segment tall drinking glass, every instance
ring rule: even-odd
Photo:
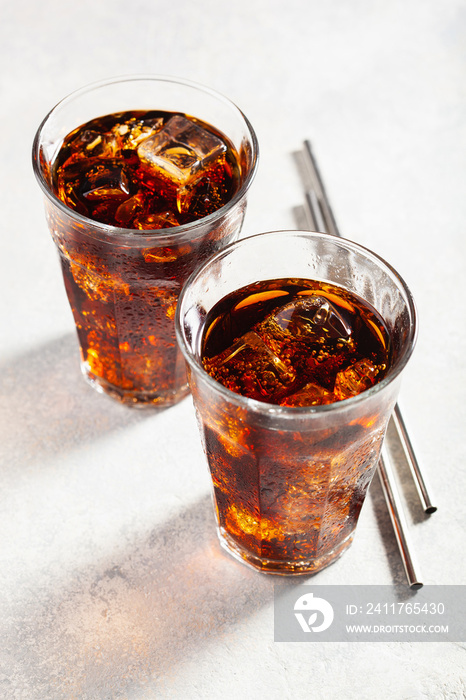
[[[145,75],[118,78],[91,85],[71,94],[50,111],[38,129],[33,146],[33,168],[44,196],[47,221],[60,257],[66,290],[73,313],[80,344],[83,374],[93,387],[126,404],[137,406],[167,406],[180,400],[188,391],[184,362],[176,342],[174,324],[175,309],[182,285],[191,272],[208,257],[238,236],[245,214],[246,196],[256,170],[258,151],[256,136],[247,118],[231,101],[209,89],[184,80]],[[123,151],[117,139],[131,140],[143,162],[141,183],[159,182],[151,170],[153,164],[168,156],[163,183],[173,184],[174,172],[184,177],[191,166],[196,189],[189,179],[183,186],[190,203],[195,196],[200,213],[195,220],[177,225],[177,211],[147,216],[136,183],[129,181],[126,172],[135,154]],[[70,197],[71,208],[57,195],[56,160],[65,137],[77,128],[96,118],[119,113],[123,115],[122,122],[103,135],[90,128],[79,137],[86,153],[86,180],[80,185],[85,202],[106,213],[107,201],[119,204],[119,225],[94,219],[69,190],[73,184],[74,169],[61,189]],[[219,208],[204,215],[202,207],[214,196],[211,183],[202,181],[196,158],[207,160],[211,168],[212,152],[220,142],[215,135],[225,137],[234,157],[238,183],[229,200]],[[159,133],[160,113],[178,115]],[[123,224],[140,207],[136,228]],[[74,140],[68,150],[75,159],[78,146]],[[213,126],[214,136],[200,127]],[[155,110],[145,122],[140,115]],[[198,156],[196,138],[202,142]],[[81,160],[72,167],[82,167]]]
[[[319,571],[340,556],[351,544],[364,498],[376,468],[389,417],[395,404],[403,371],[412,353],[416,335],[416,312],[411,294],[404,281],[392,267],[374,253],[350,241],[319,233],[282,231],[262,234],[239,240],[213,256],[189,278],[181,295],[177,311],[177,336],[187,363],[190,384],[202,440],[211,473],[220,542],[233,555],[261,571],[282,574],[296,574]],[[236,290],[253,283],[279,279],[307,279],[341,287],[370,304],[384,320],[390,339],[390,362],[386,375],[377,383],[357,395],[322,405],[279,405],[250,398],[230,390],[207,373],[203,367],[201,352],[208,314],[219,301]],[[289,306],[274,317],[282,319],[290,314]],[[240,341],[230,352],[232,359],[242,345]],[[251,378],[257,369],[253,360],[248,371]]]

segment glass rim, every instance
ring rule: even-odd
[[[205,228],[220,219],[237,205],[249,189],[258,168],[259,147],[257,136],[249,120],[241,109],[230,99],[218,91],[191,80],[162,75],[141,73],[116,76],[87,84],[69,93],[52,107],[41,122],[34,137],[32,149],[32,163],[35,176],[43,192],[55,207],[87,229],[91,226],[92,230],[88,235],[106,240],[109,235],[112,241],[116,241],[118,236],[129,243],[146,245],[147,241],[154,238],[161,242],[182,238],[184,233],[195,239],[197,230],[201,236]],[[41,139],[44,128],[60,107],[91,91],[118,83],[132,82],[145,81],[176,84],[203,92],[231,107],[245,124],[250,136],[252,159],[251,167],[237,192],[227,203],[207,216],[189,223],[174,227],[142,230],[113,226],[96,221],[69,208],[55,194],[50,188],[43,174],[40,163]]]
[[[399,376],[411,357],[417,338],[417,312],[413,295],[401,275],[382,257],[370,249],[349,239],[324,233],[301,230],[277,230],[247,236],[229,244],[211,256],[188,277],[178,299],[175,317],[175,326],[177,341],[191,371],[199,372],[209,387],[228,401],[255,412],[276,417],[293,418],[305,417],[310,414],[323,415],[330,412],[343,411],[366,401],[381,392]],[[250,398],[232,391],[211,377],[197,360],[185,337],[182,321],[182,309],[188,290],[210,265],[214,264],[233,250],[257,237],[275,236],[315,238],[341,245],[348,250],[362,254],[384,268],[403,291],[406,297],[406,303],[410,318],[409,332],[396,365],[387,374],[382,380],[370,388],[355,396],[328,404],[302,407],[283,406]]]

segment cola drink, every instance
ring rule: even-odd
[[[402,278],[376,254],[348,240],[310,231],[278,231],[243,238],[214,255],[192,275],[182,291],[176,314],[177,336],[189,369],[189,380],[203,445],[211,473],[220,544],[232,555],[260,571],[284,575],[314,573],[334,562],[352,543],[362,504],[376,468],[389,417],[396,402],[402,371],[414,347],[416,319],[412,297]]]
[[[212,377],[231,390],[253,399],[285,406],[306,406],[327,404],[357,395],[382,379],[389,367],[390,337],[382,318],[368,303],[346,290],[331,284],[307,280],[288,280],[284,279],[257,283],[236,291],[219,302],[210,312],[206,320],[202,357],[203,366]]]
[[[355,527],[373,468],[372,442],[384,423],[376,414],[371,416],[371,437],[362,439],[366,426],[357,422],[340,430],[321,429],[307,436],[297,431],[269,431],[265,437],[262,428],[241,421],[241,413],[225,418],[206,407],[204,418],[204,440],[212,476],[219,527],[238,550],[255,553],[263,568],[287,570],[292,561],[295,570],[318,560],[323,553],[335,552],[347,542]],[[332,404],[357,395],[373,386],[385,376],[390,366],[390,336],[382,318],[367,302],[348,291],[331,284],[307,280],[285,279],[256,283],[236,291],[217,303],[206,318],[201,354],[203,367],[214,379],[230,390],[252,399],[285,407],[301,408]]]
[[[226,137],[212,126],[183,114],[151,110],[111,114],[91,120],[68,134],[64,140],[52,168],[52,182],[56,195],[71,209],[94,220],[113,226],[143,230],[163,229],[186,224],[209,215],[227,203],[238,190],[241,180],[238,156]]]
[[[164,229],[185,225],[209,215],[229,201],[240,186],[240,165],[232,145],[212,127],[192,121],[183,115],[156,111],[142,112],[133,111],[94,119],[70,133],[65,139],[52,168],[52,182],[57,197],[69,208],[81,215],[110,226],[140,230]],[[194,240],[146,247],[109,246],[96,240],[91,241],[77,228],[68,227],[59,247],[64,281],[77,329],[84,366],[88,375],[115,398],[134,404],[157,403],[176,393],[178,387],[186,383],[183,360],[173,351],[175,342],[173,322],[177,298],[187,273],[195,261],[213,251],[224,232],[215,229],[199,241]]]
[[[59,252],[64,279],[79,338],[83,373],[93,387],[128,405],[164,407],[179,401],[188,391],[184,361],[176,342],[174,323],[175,308],[182,285],[195,267],[238,235],[244,218],[247,190],[255,171],[257,159],[256,136],[242,113],[225,98],[193,84],[160,78],[130,78],[119,81],[108,81],[76,92],[57,105],[45,120],[37,133],[33,150],[35,171],[44,193],[48,224]],[[132,104],[154,104],[154,108],[103,112],[105,105]],[[77,119],[92,112],[98,104],[102,114],[81,123]],[[218,118],[223,130],[202,119],[204,114]],[[190,115],[189,104],[199,116]]]

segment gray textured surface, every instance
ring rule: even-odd
[[[295,227],[303,195],[293,154],[307,137],[313,142],[342,234],[374,249],[395,266],[411,285],[420,313],[419,341],[401,390],[405,412],[422,453],[439,509],[430,519],[418,514],[416,493],[399,459],[410,529],[426,583],[465,584],[464,542],[465,452],[464,444],[466,331],[461,286],[465,277],[466,165],[466,7],[460,0],[422,0],[308,2],[269,0],[165,3],[157,0],[70,2],[21,0],[2,5],[0,29],[1,76],[0,189],[2,196],[1,314],[0,621],[0,697],[9,700],[204,698],[316,698],[432,700],[465,698],[463,645],[457,644],[274,644],[271,579],[248,570],[220,551],[215,538],[207,475],[190,399],[163,413],[131,412],[94,393],[80,377],[73,324],[30,163],[31,140],[42,117],[64,94],[93,80],[124,73],[150,72],[191,78],[226,93],[246,112],[256,129],[263,154],[252,192],[243,234]],[[374,482],[353,546],[342,559],[312,580],[318,583],[391,583],[404,577],[378,483]]]

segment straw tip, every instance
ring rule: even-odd
[[[414,590],[418,590],[423,587],[424,584],[421,582],[417,581],[410,584],[410,589]]]

